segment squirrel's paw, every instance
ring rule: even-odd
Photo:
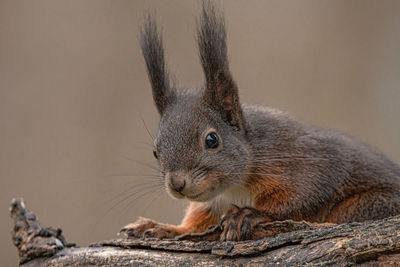
[[[147,218],[139,217],[139,219],[135,222],[127,225],[120,229],[119,233],[125,233],[128,237],[145,238],[160,238],[158,239],[173,238],[181,233],[177,232],[176,226],[164,224],[159,223]]]
[[[220,224],[223,229],[220,237],[220,241],[238,241],[249,240],[253,239],[254,233],[254,229],[257,224],[261,222],[269,221],[269,218],[262,212],[256,209],[247,207],[241,208],[237,206],[232,204],[228,210],[222,217]]]

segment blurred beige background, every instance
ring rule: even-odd
[[[162,189],[155,191],[147,184],[139,188],[139,184],[151,181],[151,177],[139,175],[155,172],[136,161],[155,165],[151,147],[152,141],[145,128],[143,120],[152,133],[156,133],[158,115],[153,105],[143,61],[137,42],[138,28],[146,10],[153,9],[162,27],[169,64],[182,86],[195,87],[202,84],[202,75],[195,43],[195,18],[199,12],[200,3],[196,1],[106,1],[99,0],[71,1],[32,1],[0,0],[0,212],[0,252],[3,266],[14,266],[17,262],[17,253],[10,240],[11,221],[8,216],[8,205],[13,197],[24,196],[29,208],[37,213],[43,224],[62,227],[68,240],[83,246],[90,242],[114,237],[118,229],[140,215],[171,223],[178,223],[183,215],[185,201],[172,200]],[[346,0],[326,1],[277,1],[217,1],[224,11],[227,21],[231,69],[238,84],[243,101],[273,106],[285,110],[306,121],[321,126],[340,129],[378,147],[400,163],[400,1],[350,1]]]

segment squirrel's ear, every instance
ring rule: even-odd
[[[154,101],[160,114],[162,114],[168,104],[169,105],[175,99],[175,91],[171,83],[168,71],[165,65],[163,44],[161,36],[158,31],[154,18],[149,14],[148,14],[142,27],[140,37],[140,41],[143,55],[146,63],[148,75],[151,83]]]
[[[202,12],[198,25],[198,43],[202,67],[205,75],[206,83],[203,99],[208,105],[220,112],[224,120],[232,126],[239,129],[243,127],[243,120],[242,111],[240,106],[237,86],[231,76],[228,63],[225,26],[223,16],[215,10],[214,6],[208,1],[204,1]]]

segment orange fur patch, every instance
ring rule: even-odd
[[[255,196],[255,208],[265,212],[273,217],[277,216],[279,217],[273,219],[281,219],[279,216],[290,204],[294,191],[293,187],[282,177],[282,180],[279,176],[280,171],[278,169],[273,173],[270,171],[264,175],[259,174],[265,171],[259,168],[255,173],[259,173],[256,175],[249,176],[246,181],[248,185],[247,187],[251,193]],[[296,217],[291,219],[297,219]]]
[[[185,233],[191,233],[202,232],[206,230],[210,225],[217,224],[219,219],[215,214],[211,213],[210,209],[204,209],[202,203],[195,202],[191,202],[184,219],[183,219],[182,223],[179,227]]]

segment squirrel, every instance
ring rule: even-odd
[[[141,30],[141,46],[151,84],[154,101],[160,115],[159,129],[155,141],[154,155],[157,159],[168,193],[178,199],[186,198],[191,201],[182,222],[179,226],[166,224],[143,218],[122,228],[122,232],[138,237],[172,238],[186,234],[203,232],[211,225],[220,224],[222,228],[221,241],[235,241],[249,239],[253,226],[260,221],[268,222],[291,219],[297,221],[303,220],[316,223],[341,223],[379,219],[400,214],[400,166],[370,146],[342,133],[309,125],[277,109],[245,104],[239,101],[238,88],[229,71],[224,17],[209,1],[204,1],[199,21],[197,38],[200,58],[205,78],[205,87],[180,92],[170,78],[164,58],[163,43],[154,18],[148,14]]]

